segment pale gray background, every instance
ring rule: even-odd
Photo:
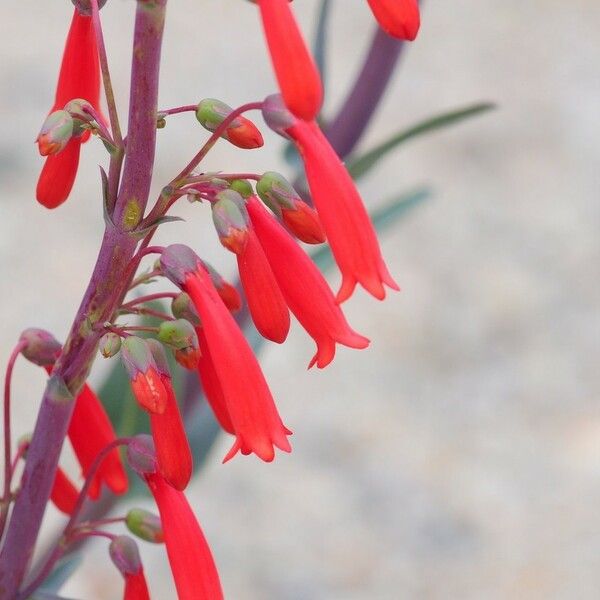
[[[342,351],[326,372],[305,371],[313,345],[296,326],[284,347],[269,347],[262,362],[286,423],[294,430],[294,452],[267,466],[250,457],[219,465],[229,442],[221,439],[202,477],[189,488],[190,497],[214,551],[227,597],[236,600],[451,598],[598,598],[600,582],[600,415],[598,404],[598,261],[600,118],[600,4],[595,0],[455,0],[451,2],[427,1],[420,38],[410,49],[364,145],[423,117],[479,99],[498,101],[501,110],[453,130],[417,142],[387,160],[360,187],[373,205],[399,190],[430,183],[436,197],[383,239],[384,254],[404,291],[379,304],[359,292],[346,307],[351,323],[374,341],[368,352]],[[87,144],[73,198],[56,212],[45,211],[32,196],[41,161],[32,142],[50,104],[71,6],[65,0],[4,2],[0,76],[2,131],[0,138],[0,242],[2,335],[0,359],[3,363],[20,331],[31,324],[46,327],[63,339],[95,259],[102,228],[97,165],[105,160],[100,144]],[[168,16],[160,105],[191,103],[205,96],[220,97],[233,105],[262,97],[275,89],[254,8],[242,0],[172,0]],[[328,112],[339,104],[374,27],[365,0],[337,0],[333,17]],[[112,0],[103,15],[120,109],[125,109],[133,1]],[[122,586],[101,542],[88,551],[81,573],[63,589],[66,596],[97,600],[120,598]],[[205,136],[190,117],[178,117],[161,133],[155,177],[156,189],[181,167]],[[234,263],[216,245],[205,209],[181,205],[187,223],[166,226],[159,241],[187,241],[228,270]],[[283,169],[278,138],[266,133],[266,148],[246,154],[219,143],[206,166],[234,170]],[[20,361],[14,379],[15,427],[19,433],[31,430],[44,376]],[[144,545],[143,556],[155,599],[175,598],[162,549]],[[308,32],[317,8],[315,0],[296,0],[294,7]]]

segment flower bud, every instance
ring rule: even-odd
[[[224,247],[237,254],[242,252],[247,242],[249,220],[242,196],[233,190],[225,190],[216,195],[216,202],[212,206],[213,221],[221,242]]]
[[[324,242],[326,238],[320,220],[316,211],[302,200],[296,191],[283,176],[275,172],[266,172],[256,185],[257,193],[263,201],[297,238],[306,243],[315,244]]]
[[[109,358],[114,356],[120,352],[121,346],[121,337],[117,334],[113,332],[109,332],[104,334],[100,340],[99,347],[100,352],[104,358]]]
[[[142,477],[146,474],[157,472],[157,465],[156,452],[153,439],[150,435],[144,434],[137,434],[130,442],[127,447],[126,455],[128,464],[136,473]]]
[[[178,319],[173,321],[164,321],[159,325],[158,339],[164,343],[176,349],[182,349],[190,347],[198,348],[198,339],[193,325],[187,319]]]
[[[184,368],[188,370],[195,370],[202,355],[199,348],[187,347],[188,348],[178,349],[174,350],[174,357],[178,364]]]
[[[65,105],[64,110],[69,113],[73,120],[73,137],[78,137],[82,135],[85,130],[83,126],[91,123],[95,120],[91,113],[85,109],[93,110],[92,105],[87,100],[78,98],[70,101]]]
[[[36,140],[40,155],[45,156],[56,154],[63,150],[73,136],[74,124],[73,119],[67,111],[63,110],[58,110],[50,114],[44,122]]]
[[[229,187],[241,195],[245,200],[253,194],[253,190],[252,186],[248,180],[242,179],[237,179],[229,182]]]
[[[122,343],[121,358],[129,376],[132,390],[137,401],[147,411],[160,414],[164,412],[167,400],[167,393],[161,380],[156,363],[147,340],[134,336],[128,336]]]
[[[127,527],[131,533],[144,540],[153,543],[162,543],[164,540],[164,534],[161,521],[159,517],[148,511],[140,508],[134,508],[129,510],[126,516],[125,521]]]
[[[185,319],[194,325],[200,325],[200,320],[198,314],[188,294],[182,292],[172,300],[171,307],[171,311],[174,317],[178,319]]]
[[[221,135],[225,139],[236,146],[245,149],[254,149],[262,146],[264,142],[261,133],[251,121],[240,115],[233,120]],[[230,106],[216,99],[204,99],[198,104],[196,112],[196,117],[202,126],[211,132],[215,131],[233,110]]]
[[[137,544],[131,537],[122,535],[113,539],[110,544],[109,549],[110,557],[115,565],[123,575],[133,575],[139,573],[142,568],[141,560]]]
[[[40,366],[50,366],[54,364],[58,355],[60,354],[62,347],[60,343],[48,332],[44,330],[36,328],[30,328],[23,331],[19,339],[27,344],[22,351],[22,355],[31,362]]]

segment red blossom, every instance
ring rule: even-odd
[[[264,31],[275,73],[286,105],[290,111],[300,119],[311,120],[316,117],[321,107],[323,95],[321,80],[316,66],[308,50],[292,11],[287,0],[257,0],[260,9]]]
[[[400,289],[389,272],[383,259],[375,231],[356,187],[348,172],[316,123],[296,120],[284,130],[294,141],[303,159],[310,191],[336,261],[342,274],[342,284],[336,298],[338,304],[350,297],[358,283],[377,299],[383,299],[385,294],[384,284],[395,290]]]
[[[399,39],[411,41],[415,39],[418,33],[420,25],[420,14],[418,0],[368,0],[371,9],[381,28],[390,35]]]
[[[150,597],[143,569],[136,573],[124,575],[125,581],[125,587],[123,600],[150,600]]]
[[[192,455],[170,377],[161,374],[162,382],[167,392],[167,401],[164,412],[160,414],[150,413],[150,422],[152,434],[155,444],[157,459],[161,474],[170,485],[179,490],[185,489],[192,475],[193,463]]]
[[[159,473],[146,473],[145,479],[158,507],[164,532],[164,540],[179,600],[219,600],[224,598],[216,566],[207,542],[195,516],[184,494],[167,484]]]
[[[317,344],[317,352],[311,361],[309,367],[316,363],[319,368],[323,368],[330,363],[334,356],[336,342],[355,348],[367,348],[369,340],[353,331],[348,324],[327,283],[314,263],[295,241],[267,211],[256,197],[248,199],[247,208],[255,230],[268,258],[280,288],[289,307],[301,324]]]
[[[100,73],[97,46],[91,17],[85,16],[75,9],[66,42],[53,106],[49,112],[61,109],[71,100],[82,97],[97,108],[99,104],[100,86]],[[85,132],[81,137],[71,139],[62,152],[47,157],[37,185],[36,196],[39,202],[48,208],[55,208],[66,200],[72,188],[77,171],[81,144],[89,137],[89,132]]]
[[[239,450],[245,455],[253,452],[267,462],[274,459],[274,445],[286,452],[292,451],[286,436],[291,433],[284,425],[279,415],[266,381],[255,356],[238,326],[218,295],[208,273],[202,265],[198,264],[195,271],[186,273],[182,287],[190,296],[199,314],[211,357],[223,394],[236,437],[234,445],[225,457],[224,461],[230,460]]]
[[[265,253],[252,227],[249,227],[247,242],[242,250],[237,256],[238,270],[252,319],[260,334],[267,339],[279,343],[283,343],[287,337],[290,326],[290,320],[289,311]]]

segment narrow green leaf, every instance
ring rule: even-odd
[[[370,215],[375,228],[380,233],[388,229],[410,211],[431,197],[430,191],[426,189],[420,189],[415,191],[404,193],[387,202],[381,207],[371,212]],[[335,262],[328,243],[320,246],[317,250],[311,253],[311,258],[320,269],[324,272],[334,266]]]
[[[357,158],[350,158],[347,163],[347,168],[354,179],[358,179],[370,170],[382,157],[409,140],[434,131],[442,129],[495,108],[495,104],[487,102],[482,102],[471,106],[447,112],[425,120],[407,129],[396,134],[370,151]]]

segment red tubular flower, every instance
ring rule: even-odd
[[[287,337],[290,326],[289,311],[265,253],[253,229],[249,227],[247,243],[241,253],[237,255],[238,269],[252,319],[260,334],[267,339],[279,343],[283,343]]]
[[[149,412],[152,435],[155,445],[159,470],[163,477],[170,485],[179,490],[185,489],[191,477],[193,468],[193,460],[191,451],[168,370],[168,365],[162,346],[158,341],[149,339],[147,343],[151,345],[151,349],[160,373],[160,378],[167,394],[167,400],[164,412],[160,414]]]
[[[117,536],[110,542],[109,551],[112,561],[119,570],[125,579],[124,600],[150,600],[148,589],[141,560],[136,542],[131,538],[127,536]]]
[[[353,331],[348,324],[327,283],[316,266],[295,241],[267,211],[256,197],[252,197],[247,202],[248,211],[257,235],[274,272],[287,304],[301,324],[317,344],[317,352],[309,364],[309,368],[316,363],[319,368],[326,367],[334,357],[336,342],[358,349],[367,348],[369,340]]]
[[[420,14],[418,0],[368,0],[369,5],[380,26],[385,32],[394,37],[399,39],[412,41],[416,38],[420,25]]]
[[[51,493],[50,499],[57,509],[70,516],[73,513],[79,493],[77,489],[60,467],[58,467]]]
[[[125,587],[123,599],[126,600],[150,600],[150,597],[143,569],[141,569],[138,573],[132,574],[125,574]]]
[[[82,15],[75,9],[65,47],[56,91],[55,102],[50,112],[62,108],[72,99],[83,98],[96,107],[99,105],[100,85],[100,73],[97,46],[91,17]],[[58,154],[47,157],[45,164],[37,184],[36,195],[38,201],[48,208],[55,208],[67,199],[74,183],[79,160],[80,146],[90,135],[86,131],[81,137],[71,139],[63,151]]]
[[[68,430],[68,435],[75,454],[81,467],[83,477],[86,477],[97,456],[103,448],[116,439],[116,434],[102,403],[90,387],[85,383],[76,399],[74,409]],[[104,458],[92,480],[87,493],[91,499],[97,500],[103,483],[116,494],[124,494],[128,488],[128,481],[118,448],[115,448]],[[53,368],[48,365],[44,368],[50,374]]]
[[[145,479],[157,505],[161,518],[168,557],[175,583],[179,600],[221,600],[223,596],[218,573],[209,547],[196,518],[184,494],[168,485],[158,473],[146,473]]]
[[[250,224],[242,196],[234,190],[226,190],[216,194],[216,201],[212,206],[213,220],[222,244],[236,254],[240,276],[253,321],[262,336],[278,343],[282,343],[286,339],[290,325],[289,312],[264,252]]]
[[[162,272],[189,295],[200,317],[210,354],[226,403],[237,440],[223,461],[230,460],[239,450],[244,454],[254,453],[267,462],[274,459],[274,445],[286,452],[292,451],[286,436],[292,434],[282,422],[263,374],[249,345],[233,318],[221,300],[213,285],[209,274],[195,254],[187,247],[173,244],[164,250],[161,257]]]
[[[322,103],[323,93],[321,81],[317,68],[309,52],[287,0],[256,0],[260,9],[264,31],[274,69],[284,101],[289,110],[300,119],[309,120],[316,118]]]
[[[335,300],[340,303],[351,296],[358,282],[377,299],[385,298],[384,284],[395,290],[399,289],[385,265],[374,228],[354,183],[345,167],[315,122],[307,122],[296,119],[283,107],[279,96],[270,96],[265,100],[263,114],[270,127],[293,140],[303,159],[307,178],[313,200],[324,228],[334,256],[342,275],[342,284]]]
[[[100,451],[108,444],[116,439],[116,435],[107,414],[100,400],[88,385],[85,384],[77,398],[73,414],[68,431],[68,435],[85,477]],[[88,495],[95,500],[99,497],[101,482],[106,485],[116,494],[124,494],[128,488],[128,481],[118,448],[114,448],[104,459],[98,469],[89,488]]]
[[[201,352],[201,356],[197,364],[199,378],[206,398],[217,420],[222,428],[227,432],[234,435],[234,430],[224,397],[223,390],[219,381],[210,353],[204,332],[202,327],[196,327]]]

